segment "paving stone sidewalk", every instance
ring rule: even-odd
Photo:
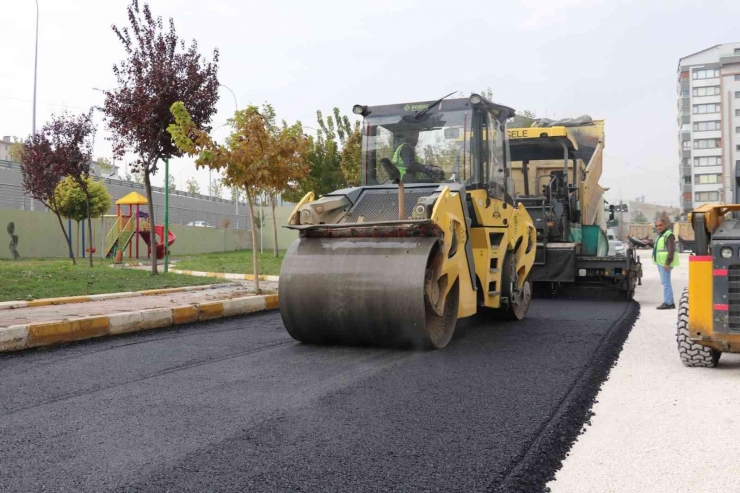
[[[108,315],[148,309],[163,308],[216,301],[247,296],[253,291],[253,281],[238,281],[229,286],[221,286],[217,288],[185,292],[170,293],[159,295],[132,297],[67,304],[0,310],[0,327],[70,319],[89,316]],[[264,292],[276,292],[278,282],[260,281],[260,289]]]

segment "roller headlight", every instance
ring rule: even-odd
[[[474,94],[469,98],[469,102],[474,105],[477,105],[481,103],[482,101],[482,99],[480,95]]]
[[[312,224],[312,219],[310,211],[305,209],[301,211],[300,216],[300,220],[301,224]]]
[[[723,247],[721,250],[721,254],[723,258],[728,259],[732,257],[733,253],[732,249],[728,247]]]

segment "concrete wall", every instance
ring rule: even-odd
[[[17,249],[22,258],[67,257],[68,251],[57,218],[53,213],[7,209],[0,209],[0,259],[11,259],[12,255],[9,246],[11,238],[7,231],[8,224],[13,221],[15,228],[14,235],[18,236],[19,241]],[[174,224],[170,226],[177,239],[170,249],[173,256],[188,254],[220,252],[252,248],[251,231],[230,229],[190,227]],[[276,207],[276,216],[278,224],[278,247],[282,250],[287,249],[291,242],[297,238],[297,233],[283,228],[293,207]],[[96,252],[95,256],[100,259],[105,233],[114,225],[115,217],[106,217],[102,228],[100,219],[93,220],[93,233]],[[269,252],[273,247],[273,233],[270,208],[265,208],[265,219],[263,249]],[[82,251],[81,238],[76,223],[72,222],[73,248],[76,254]],[[140,259],[146,259],[146,244],[140,240],[139,247]],[[85,227],[86,244],[89,248],[89,240]],[[63,219],[65,229],[68,223]]]

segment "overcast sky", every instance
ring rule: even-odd
[[[585,114],[606,120],[606,159],[602,185],[611,189],[606,198],[618,201],[620,190],[624,200],[645,194],[648,201],[677,205],[679,196],[676,109],[676,71],[678,58],[720,43],[740,41],[740,1],[614,0],[428,1],[379,0],[365,1],[301,0],[151,0],[153,14],[174,18],[180,37],[197,38],[201,51],[209,56],[215,46],[221,51],[219,81],[234,90],[239,104],[271,102],[280,117],[314,127],[317,108],[327,113],[336,106],[349,115],[355,102],[370,105],[432,100],[457,89],[467,94],[491,86],[496,102],[550,117],[574,117]],[[111,88],[115,83],[111,67],[125,54],[110,25],[125,25],[127,0],[40,0],[37,113],[38,128],[53,114],[66,109],[80,113],[104,98],[91,88]],[[0,135],[27,136],[31,131],[32,114],[35,0],[2,1],[3,24],[0,33]],[[209,172],[199,171],[185,158],[170,164],[180,190],[188,177],[196,176],[205,190]],[[222,88],[215,123],[222,124],[235,108],[234,96]],[[100,114],[95,156],[111,156]],[[153,182],[162,184],[162,173]]]

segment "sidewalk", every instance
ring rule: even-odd
[[[151,309],[173,307],[211,302],[248,296],[253,288],[253,283],[249,281],[239,281],[227,286],[222,284],[216,288],[193,291],[170,293],[157,295],[121,298],[70,304],[52,305],[22,308],[7,310],[0,310],[0,328],[31,323],[67,320],[83,317],[109,315]],[[277,291],[277,282],[260,282],[260,288],[264,291]]]
[[[675,336],[677,311],[658,311],[654,308],[663,300],[657,269],[648,258],[644,266],[643,285],[637,288],[636,299],[641,305],[641,313],[608,380],[604,384],[593,409],[595,415],[571,450],[555,480],[548,485],[553,493],[633,492],[670,493],[685,492],[740,491],[740,391],[740,355],[723,354],[718,367],[713,369],[683,367],[678,356]],[[682,253],[679,266],[673,274],[674,297],[677,303],[688,280],[688,255]]]

